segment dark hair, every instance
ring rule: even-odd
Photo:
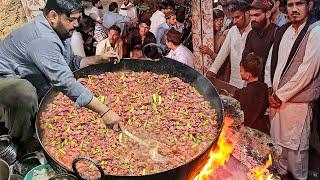
[[[185,13],[183,12],[176,12],[176,20],[181,23],[184,23],[185,19]]]
[[[111,2],[109,5],[109,11],[113,11],[118,8],[118,4],[115,2]]]
[[[90,28],[94,28],[95,27],[95,23],[93,19],[87,16],[85,16],[80,20],[79,25],[77,28],[77,31],[80,32],[84,32]]]
[[[165,2],[160,2],[158,6],[159,11],[160,10],[165,9],[170,5],[168,3],[164,1]]]
[[[177,31],[172,28],[167,32],[167,40],[168,42],[172,42],[175,46],[177,46],[181,44],[181,33]]]
[[[213,8],[217,8],[219,4],[218,2],[214,2],[213,4]]]
[[[120,35],[121,33],[121,29],[116,25],[112,25],[109,29],[108,27],[109,32],[110,30],[114,30],[117,31]]]
[[[83,9],[82,5],[76,0],[48,0],[43,10],[44,15],[48,15],[48,13],[52,10],[59,14],[59,15],[64,14],[68,17],[69,17],[72,12],[77,11],[81,12]]]
[[[101,0],[91,0],[92,5],[95,6],[95,4],[99,2]]]
[[[213,9],[213,18],[214,20],[225,16],[224,12],[222,10],[218,9]]]
[[[149,19],[144,19],[142,20],[141,20],[139,24],[142,24],[143,23],[150,27],[151,25],[151,20]]]
[[[306,3],[309,3],[311,1],[315,2],[313,1],[315,0],[305,0]],[[283,2],[285,2],[287,5],[288,1],[289,0],[287,0]]]
[[[217,5],[221,5],[223,7],[228,7],[230,3],[231,4],[237,2],[237,0],[222,0],[218,1]]]
[[[279,8],[280,7],[286,7],[286,5],[287,1],[285,0],[280,0]],[[276,1],[277,1],[278,0],[276,0]]]
[[[230,12],[234,12],[238,11],[245,12],[249,10],[249,6],[250,7],[248,2],[244,0],[239,0],[233,3],[229,4],[228,8]]]
[[[135,45],[132,50],[132,51],[137,50],[142,50],[142,46],[139,44],[140,45]]]
[[[259,77],[263,70],[263,63],[261,58],[257,56],[253,53],[251,53],[246,56],[246,57],[242,59],[241,63],[240,63],[242,67],[243,67],[245,71],[251,73],[253,77]]]

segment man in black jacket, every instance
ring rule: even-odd
[[[270,49],[273,43],[275,33],[278,27],[276,24],[270,23],[271,10],[273,6],[273,1],[269,0],[265,1],[261,0],[254,0],[251,6],[250,12],[252,31],[248,35],[242,57],[245,58],[248,54],[252,52],[256,55],[262,58],[263,64],[263,72],[259,75],[259,80],[263,82],[264,78],[264,69],[269,52]]]

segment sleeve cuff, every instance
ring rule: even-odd
[[[209,68],[209,72],[210,71],[216,74],[217,74],[218,70],[217,72],[216,68],[213,67],[213,65]]]
[[[76,100],[75,104],[76,108],[79,108],[84,107],[90,103],[93,98],[93,94],[89,91],[87,90],[85,91],[81,94],[80,95]]]
[[[286,102],[290,99],[287,99],[287,98],[280,95],[279,94],[278,92],[275,92],[276,96],[283,102]]]

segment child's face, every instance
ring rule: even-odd
[[[131,58],[134,59],[139,59],[143,58],[143,55],[141,50],[134,50],[133,49]]]
[[[242,80],[248,81],[247,80],[249,79],[250,73],[249,73],[246,71],[245,70],[241,64],[240,69],[240,73]]]

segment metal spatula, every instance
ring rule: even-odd
[[[160,144],[158,141],[145,139],[143,140],[135,135],[124,129],[123,130],[119,124],[119,128],[124,135],[125,135],[136,142],[146,147],[147,148],[149,148],[149,154],[152,160],[156,162],[159,162],[164,163],[168,161],[168,158],[160,154],[159,153],[158,151]]]

